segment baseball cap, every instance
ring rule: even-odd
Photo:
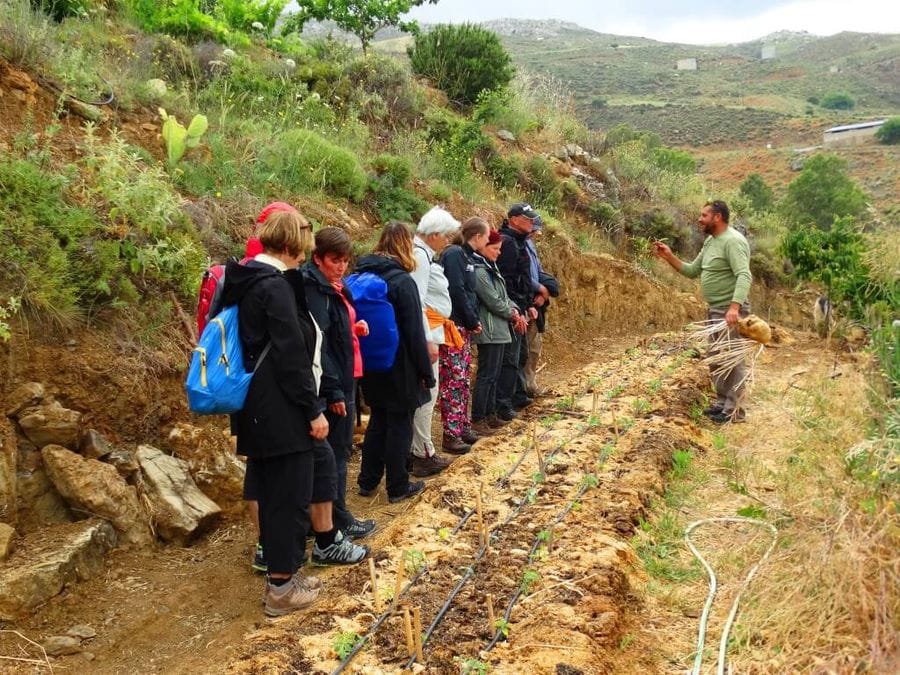
[[[539,216],[529,203],[516,203],[511,205],[508,212],[508,217],[523,216],[532,220],[539,219]]]

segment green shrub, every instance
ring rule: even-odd
[[[47,51],[52,49],[56,39],[56,32],[45,14],[32,8],[28,0],[7,0],[0,3],[0,55],[14,65],[30,70],[34,70],[47,60]]]
[[[611,204],[605,202],[595,201],[588,206],[587,212],[588,218],[592,223],[601,228],[610,234],[614,231],[621,217],[619,211]]]
[[[652,149],[652,157],[655,164],[661,168],[672,171],[679,174],[692,174],[696,172],[697,166],[696,160],[687,152],[671,148],[663,147],[657,147]]]
[[[202,0],[122,0],[124,6],[141,28],[149,32],[161,32],[196,40],[208,38],[224,41],[230,36],[226,24],[203,11],[204,4]]]
[[[822,229],[829,229],[836,218],[850,217],[859,218],[864,214],[867,200],[866,195],[847,174],[847,162],[836,155],[817,155],[806,162],[799,176],[790,183],[780,207],[786,218],[793,222],[801,224],[813,224]]]
[[[266,33],[272,33],[277,20],[290,0],[214,0],[215,14],[229,27],[235,30],[247,32],[253,31],[253,23],[262,24]]]
[[[415,222],[428,209],[428,205],[410,189],[412,170],[409,160],[393,155],[378,155],[371,164],[376,174],[369,180],[369,187],[377,214],[381,222],[387,222],[391,220],[399,220],[407,222]]]
[[[524,186],[529,200],[533,203],[537,204],[550,211],[555,212],[561,207],[562,197],[562,182],[556,174],[550,161],[540,155],[533,155],[526,160],[524,167],[526,182]]]
[[[35,10],[42,11],[52,17],[55,21],[59,22],[68,17],[84,17],[88,15],[89,11],[103,4],[97,0],[30,0],[31,5]]]
[[[855,106],[855,101],[851,96],[845,93],[828,93],[821,98],[821,107],[828,109],[839,110],[852,110]]]
[[[773,191],[759,174],[753,173],[748,176],[741,184],[739,188],[739,194],[748,200],[751,211],[758,212],[770,211],[774,204],[774,195]]]
[[[519,184],[523,170],[523,165],[520,157],[513,155],[505,158],[495,151],[485,160],[484,165],[485,172],[493,184],[496,188],[509,190],[514,188]]]
[[[407,49],[413,71],[432,80],[438,88],[442,89],[453,102],[463,105],[473,105],[482,91],[505,87],[513,77],[511,58],[502,45],[496,34],[478,25],[466,23],[459,25],[439,24],[426,34],[416,36],[414,45]]]
[[[876,131],[875,136],[880,143],[889,145],[900,143],[900,115],[887,119],[881,127]]]
[[[362,199],[369,181],[365,172],[354,154],[344,148],[333,144],[314,131],[299,129],[285,132],[270,140],[260,154],[260,160],[265,168],[269,171],[288,189],[298,192],[321,190],[337,197],[343,197],[359,203]]]
[[[539,123],[532,103],[524,98],[518,90],[514,91],[508,88],[490,90],[483,90],[479,96],[473,114],[473,119],[483,124],[491,124],[509,131],[517,137],[537,127]]]

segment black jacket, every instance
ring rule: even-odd
[[[365,371],[365,360],[363,364],[364,374],[361,383],[366,403],[393,411],[413,410],[427,401],[430,395],[430,389],[435,383],[427,346],[422,317],[422,308],[417,287],[413,279],[394,258],[371,253],[359,259],[355,271],[360,273],[367,272],[377,275],[386,280],[388,298],[394,309],[399,335],[399,345],[394,364],[390,371],[375,373]]]
[[[533,299],[535,294],[530,274],[530,256],[525,245],[528,234],[519,232],[510,227],[505,220],[499,232],[503,240],[500,254],[496,262],[497,266],[505,280],[508,294],[511,300],[519,307],[523,314],[529,308],[534,306]]]
[[[323,373],[320,394],[328,404],[340,401],[352,403],[355,390],[355,380],[353,376],[354,360],[352,336],[349,315],[343,301],[336,290],[313,262],[307,262],[301,269],[305,285],[306,297],[309,311],[315,319],[324,336],[322,359]],[[349,289],[344,285],[343,294],[352,305],[353,299]]]
[[[474,329],[479,322],[477,295],[475,291],[475,275],[472,257],[474,253],[473,249],[467,244],[449,246],[442,252],[441,263],[449,283],[449,291],[452,304],[452,309],[450,317],[456,324],[470,330]]]
[[[548,291],[550,297],[555,298],[560,295],[560,287],[559,282],[556,277],[542,270],[539,273],[539,281]],[[544,332],[546,323],[546,312],[551,303],[549,297],[542,306],[538,308],[538,317],[536,321],[537,328],[539,332]]]
[[[251,371],[268,342],[272,346],[252,379],[243,410],[231,415],[232,431],[237,437],[237,452],[248,457],[268,457],[311,450],[310,422],[320,414],[323,408],[317,392],[312,370],[315,346],[316,329],[307,311],[302,278],[298,269],[281,273],[273,267],[256,261],[242,265],[230,260],[226,267],[223,295],[223,306],[239,304],[239,327],[246,371]]]

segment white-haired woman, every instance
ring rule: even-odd
[[[461,225],[449,212],[439,207],[433,207],[419,221],[414,242],[414,255],[417,267],[411,274],[418,288],[423,310],[423,320],[436,384],[431,390],[429,400],[415,411],[412,447],[412,473],[419,478],[440,472],[451,463],[437,454],[431,436],[432,418],[438,390],[439,366],[438,362],[439,346],[446,342],[461,339],[450,318],[452,307],[449,291],[449,284],[437,257],[459,230]],[[457,449],[460,453],[468,451],[469,445]]]

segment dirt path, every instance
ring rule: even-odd
[[[372,540],[382,601],[389,605],[398,567],[404,567],[405,578],[418,577],[400,599],[400,607],[419,608],[426,631],[456,586],[458,592],[425,644],[425,662],[429,672],[456,673],[467,667],[474,673],[485,663],[496,673],[544,673],[659,672],[670,653],[664,645],[640,651],[629,647],[636,639],[647,647],[654,637],[640,630],[643,576],[629,541],[654,498],[663,493],[674,450],[699,453],[710,444],[709,434],[693,424],[706,378],[703,366],[683,352],[684,344],[672,336],[656,336],[636,344],[597,343],[596,360],[564,381],[551,372],[555,394],[432,480],[420,501],[389,506],[383,493],[368,499],[351,496],[352,508],[382,525]],[[232,522],[192,548],[112,554],[105,576],[71,588],[14,628],[35,641],[78,624],[88,624],[98,632],[83,654],[53,659],[54,671],[88,670],[98,673],[163,672],[331,672],[338,664],[333,645],[337,636],[365,635],[378,618],[366,568],[312,570],[326,582],[326,596],[311,610],[277,620],[265,620],[259,607],[262,581],[248,569],[253,539],[245,522]],[[400,670],[408,661],[401,615],[387,617],[350,665],[349,672],[388,672]],[[751,438],[765,422],[767,409],[761,406],[748,423],[728,432]],[[475,506],[477,492],[482,491],[482,519],[491,539],[485,551],[475,514],[460,522]],[[517,595],[509,620],[490,628],[487,616],[487,595],[500,618]],[[492,650],[484,651],[498,630],[509,634]],[[686,640],[692,633],[690,619],[679,618]],[[778,351],[778,360],[793,359],[791,348]],[[531,444],[536,427],[542,463]],[[4,654],[15,646],[4,636]]]

